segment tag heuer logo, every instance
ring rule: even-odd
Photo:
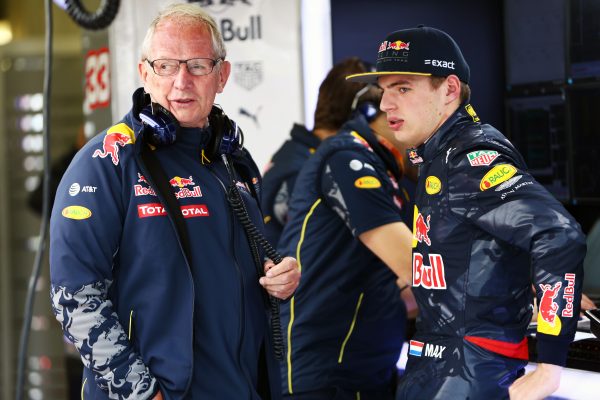
[[[253,61],[251,62],[238,62],[234,63],[233,68],[234,68],[233,75],[234,81],[239,85],[247,90],[251,90],[261,83],[263,79],[263,67],[262,62],[258,61]]]
[[[480,151],[475,151],[467,154],[468,159],[471,166],[489,166],[498,156],[498,152],[489,150],[478,150]]]

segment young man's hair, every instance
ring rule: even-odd
[[[359,73],[368,72],[367,66],[357,57],[353,57],[344,60],[336,64],[329,72],[324,80],[320,85],[316,109],[314,116],[314,129],[324,129],[337,131],[351,116],[353,112],[352,106],[356,93],[360,90],[365,87],[365,83],[346,82],[346,76]]]
[[[460,100],[461,104],[469,100],[471,95],[471,91],[469,85],[463,82],[461,82]],[[433,88],[436,89],[440,87],[442,83],[446,80],[446,77],[432,76],[431,77],[430,81]]]

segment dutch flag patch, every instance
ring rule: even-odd
[[[410,342],[409,355],[419,357],[421,357],[424,345],[424,343],[419,341],[411,340]]]

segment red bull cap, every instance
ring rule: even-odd
[[[379,76],[403,74],[445,77],[451,75],[455,75],[463,82],[468,84],[470,77],[470,69],[457,44],[446,32],[430,27],[420,26],[416,28],[401,30],[390,33],[380,45],[379,47],[375,72],[369,72],[350,75],[345,78],[352,82],[376,83]]]

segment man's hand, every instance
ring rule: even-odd
[[[267,260],[264,265],[265,276],[260,278],[259,282],[267,291],[272,296],[284,300],[291,296],[297,287],[298,287],[301,274],[295,259],[291,257],[285,257],[282,262],[276,265],[271,260]]]
[[[153,397],[153,399],[151,400],[163,400],[163,397],[160,391]]]
[[[582,293],[581,306],[581,312],[582,316],[585,310],[589,310],[597,308],[594,302],[586,295]]]
[[[556,365],[540,363],[535,370],[523,376],[515,381],[509,388],[510,400],[518,400],[522,399],[529,400],[540,400],[550,395],[558,389],[560,384],[560,378],[562,367]]]

